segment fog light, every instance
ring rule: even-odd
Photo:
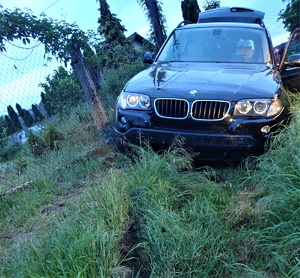
[[[263,126],[261,129],[261,132],[265,134],[269,133],[271,129],[269,125],[265,125],[267,126]]]
[[[126,125],[127,123],[127,121],[126,117],[122,116],[121,115],[120,122],[122,125]]]

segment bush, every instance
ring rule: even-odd
[[[63,136],[61,132],[56,128],[52,125],[48,125],[47,130],[44,134],[44,138],[47,149],[53,151],[51,150],[56,150],[60,149],[61,141],[63,140]]]
[[[22,149],[22,145],[18,143],[15,144],[9,147],[1,148],[0,151],[0,162],[6,162],[15,159],[21,151]]]
[[[28,145],[31,152],[35,157],[39,157],[46,153],[46,144],[44,139],[41,135],[33,133],[34,132],[30,131],[28,139]]]

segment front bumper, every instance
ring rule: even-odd
[[[251,155],[258,155],[262,153],[268,140],[289,117],[285,109],[278,117],[266,119],[250,118],[237,118],[227,117],[221,121],[196,121],[190,118],[182,120],[174,120],[159,118],[153,112],[129,111],[117,109],[115,120],[115,132],[118,146],[121,151],[126,151],[128,145],[126,142],[136,145],[142,145],[146,141],[156,150],[166,149],[174,143],[178,137],[182,138],[183,146],[197,153],[197,158],[205,160],[239,160]],[[269,131],[265,132],[261,132],[264,127],[270,127]],[[122,123],[122,117],[126,118],[126,121]]]
[[[131,128],[131,129],[123,133],[115,129],[117,135],[117,139],[126,144],[126,140],[135,145],[141,145],[146,141],[156,150],[165,149],[172,145],[177,138],[183,138],[183,146],[193,150],[193,152],[197,152],[197,158],[205,160],[222,160],[226,159],[231,160],[235,160],[240,159],[252,154],[257,155],[263,153],[265,140],[259,141],[249,135],[239,135],[190,132],[180,132],[176,131],[136,128]],[[267,135],[265,139],[271,135]]]

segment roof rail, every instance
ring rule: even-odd
[[[213,9],[203,12],[200,12],[198,18],[198,23],[213,22],[232,22],[251,23],[258,24],[262,26],[264,26],[263,20],[265,13],[263,12],[257,11],[252,9],[240,7],[223,7],[219,8]]]
[[[189,24],[192,24],[192,22],[184,20],[185,21],[180,22],[177,27],[178,28],[182,27]]]

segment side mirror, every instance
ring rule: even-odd
[[[145,63],[152,64],[154,61],[154,53],[152,52],[146,52],[143,56],[143,62]]]

